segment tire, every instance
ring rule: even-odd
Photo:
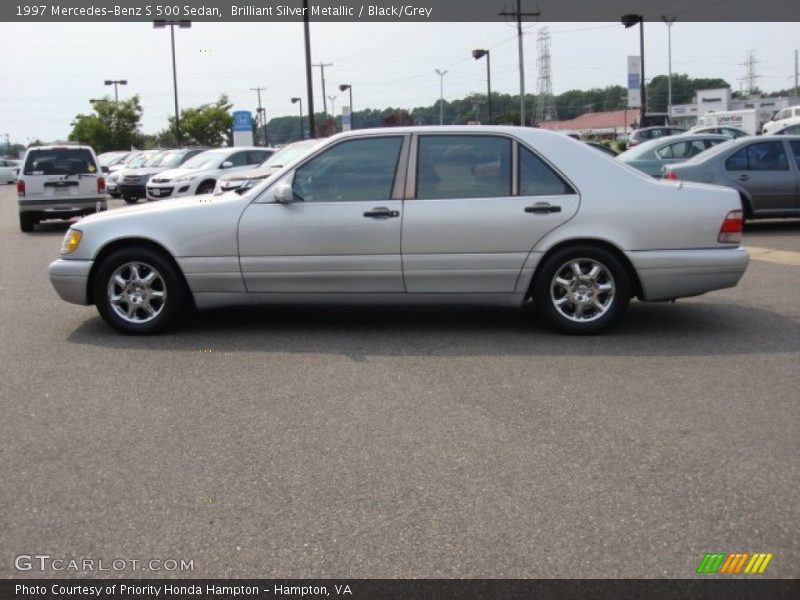
[[[196,192],[196,195],[201,195],[214,193],[213,192],[216,186],[216,181],[205,181],[199,185]]]
[[[170,260],[160,253],[148,248],[126,248],[114,252],[101,262],[93,282],[94,300],[101,317],[113,328],[123,333],[137,335],[155,334],[173,325],[188,305],[189,294],[183,279],[177,269]]]
[[[20,228],[22,232],[32,232],[35,226],[39,221],[29,213],[23,213],[19,213]]]
[[[586,335],[596,334],[608,329],[622,317],[629,303],[632,294],[630,277],[625,267],[611,251],[595,246],[583,245],[563,248],[547,258],[537,274],[532,295],[536,309],[552,327],[561,332],[569,334]]]
[[[135,204],[138,202],[138,198],[134,196],[126,196],[123,198],[126,204]]]

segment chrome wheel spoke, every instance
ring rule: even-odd
[[[586,323],[599,319],[608,312],[614,302],[615,286],[614,278],[608,268],[601,262],[593,258],[584,257],[569,259],[556,270],[550,284],[550,302],[560,316],[573,322]]]
[[[602,293],[613,292],[614,288],[614,286],[610,283],[605,283],[603,284],[598,284],[597,289],[598,293]]]
[[[123,288],[127,285],[127,281],[121,276],[122,275],[118,273],[114,276],[113,280],[116,285],[118,285]]]
[[[569,280],[557,276],[554,281],[555,284],[565,289],[569,288],[572,282]]]
[[[599,274],[600,274],[601,270],[600,266],[596,264],[594,264],[591,269],[587,276],[587,277],[593,281],[596,281]]]
[[[150,271],[142,280],[142,284],[143,283],[148,286],[152,285],[152,283],[158,278],[158,274],[155,271],[151,270]]]
[[[583,275],[579,261],[578,262],[577,260],[572,262],[571,267],[575,278],[581,278]]]

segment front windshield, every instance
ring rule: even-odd
[[[163,154],[160,161],[157,166],[169,168],[173,168],[179,166],[185,154],[183,151],[171,151]]]
[[[317,146],[319,142],[305,142],[292,144],[278,151],[258,167],[259,170],[268,170],[284,166],[304,155]]]
[[[182,165],[182,168],[189,169],[214,169],[218,168],[223,159],[227,155],[227,151],[223,152],[215,151],[208,151],[199,154]]]
[[[152,154],[139,154],[132,159],[127,165],[128,168],[137,168],[143,166],[148,159]]]
[[[148,167],[161,166],[163,158],[165,157],[165,153],[158,153],[148,157],[142,165],[144,167]]]

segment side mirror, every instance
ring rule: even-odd
[[[294,202],[294,195],[291,184],[283,182],[285,183],[277,183],[273,196],[275,201],[280,204],[290,204]]]
[[[110,168],[107,166],[101,166],[101,171],[105,174],[109,174],[110,172]]]
[[[225,161],[221,164],[221,168],[226,169],[230,168],[234,166],[232,162],[230,161]]]

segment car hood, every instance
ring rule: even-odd
[[[159,178],[164,179],[168,179],[172,180],[183,176],[190,175],[197,175],[204,171],[196,169],[177,168],[172,169],[158,172]]]
[[[131,219],[148,218],[158,218],[165,214],[195,209],[207,204],[220,202],[222,196],[206,195],[199,195],[134,205],[92,214],[81,219],[76,223],[75,228],[81,230],[85,227],[94,227],[100,225],[112,224],[116,221],[123,221]]]

